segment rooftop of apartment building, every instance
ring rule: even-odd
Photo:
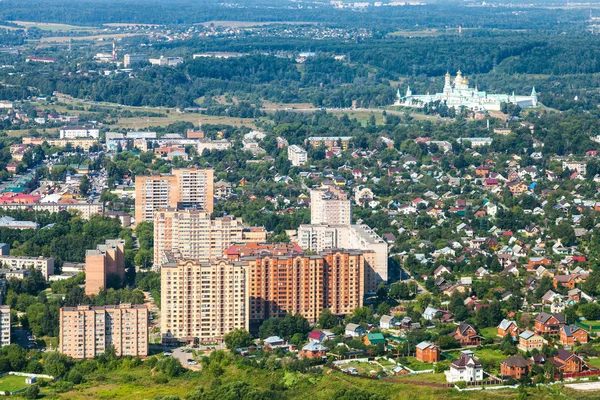
[[[315,191],[322,192],[322,198],[326,200],[347,200],[348,197],[346,192],[337,187],[333,186],[326,185],[321,187],[310,189]]]
[[[162,265],[162,269],[177,268],[181,264],[185,264],[191,261],[196,265],[210,267],[218,263],[223,262],[230,265],[237,266],[242,266],[247,265],[243,262],[239,261],[234,261],[223,258],[216,258],[209,261],[203,261],[201,262],[193,260],[180,259],[172,254],[165,252],[168,262]]]
[[[86,256],[89,255],[100,255],[105,254],[108,250],[117,248],[117,247],[121,245],[125,246],[125,241],[121,239],[113,239],[111,240],[107,240],[106,239],[105,244],[99,244],[96,249],[90,249],[86,250]]]
[[[250,243],[239,244],[235,244],[229,247],[225,252],[225,256],[236,256],[243,257],[266,253],[273,255],[282,255],[292,253],[304,252],[300,246],[286,243],[260,243],[248,242]]]
[[[53,258],[48,258],[41,256],[36,257],[34,256],[18,256],[4,255],[0,255],[0,258],[7,258],[17,260],[53,260]]]
[[[62,307],[61,310],[66,311],[93,311],[104,310],[127,309],[148,309],[146,305],[142,304],[137,304],[123,303],[118,305],[93,306],[89,305],[83,305],[72,307]]]
[[[364,240],[374,244],[379,243],[386,243],[372,228],[365,224],[352,224],[351,227],[353,231],[357,234]]]

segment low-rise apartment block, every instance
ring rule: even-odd
[[[122,305],[109,305],[101,307],[84,306],[72,307],[63,307],[60,311],[60,322],[59,351],[75,359],[90,359],[103,354],[108,346],[113,346],[117,356],[128,356],[145,358],[148,354],[148,308],[144,305],[120,304]]]
[[[0,266],[11,271],[22,271],[32,267],[40,271],[47,281],[50,275],[54,274],[54,258],[36,257],[16,256],[2,255],[0,257]]]
[[[307,162],[308,158],[307,151],[297,145],[292,145],[288,147],[288,160],[291,162],[292,166],[302,166]]]
[[[97,128],[81,126],[71,126],[69,127],[65,127],[60,129],[60,139],[90,138],[98,139],[100,130]]]
[[[39,202],[39,200],[30,202],[0,202],[0,209],[17,210],[47,211],[51,213],[57,213],[63,211],[74,211],[80,214],[82,219],[87,220],[94,215],[102,215],[104,211],[104,203],[93,203],[83,202],[70,199],[72,200],[64,200],[57,202]]]

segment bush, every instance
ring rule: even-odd
[[[450,362],[448,361],[442,361],[435,364],[434,369],[435,373],[441,373],[448,369],[450,364]]]
[[[158,362],[158,358],[156,357],[149,357],[144,361],[143,365],[149,368],[149,369],[153,369],[157,364]]]
[[[25,390],[24,397],[27,399],[35,399],[38,397],[40,390],[37,384],[32,384],[34,385],[29,386],[26,391]]]
[[[55,387],[56,388],[56,392],[59,393],[67,392],[73,389],[74,385],[73,383],[66,381],[58,381]]]
[[[68,381],[73,383],[74,384],[79,384],[83,382],[83,375],[78,371],[74,369],[67,374],[66,379]]]
[[[460,382],[456,382],[455,384],[459,389],[463,389],[467,388],[467,382],[465,381],[458,381]]]

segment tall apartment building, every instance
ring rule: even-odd
[[[297,145],[292,145],[288,147],[288,160],[291,162],[292,166],[302,166],[307,162],[308,158],[307,151]]]
[[[86,264],[85,268],[86,276],[86,295],[97,294],[102,288],[106,288],[108,284],[113,278],[118,285],[123,284],[125,277],[125,263],[124,259],[125,247],[125,242],[120,239],[106,240],[105,244],[98,245],[96,250],[86,250]]]
[[[310,189],[311,205],[311,224],[349,225],[351,222],[351,202],[348,198],[346,193],[334,187],[325,187],[327,188]]]
[[[165,255],[171,253],[178,258],[197,260],[203,262],[222,256],[224,251],[233,244],[249,241],[255,241],[262,242],[266,241],[266,231],[262,228],[249,229],[244,226],[242,220],[234,217],[223,217],[212,219],[208,211],[192,209],[163,209],[156,212],[154,218],[154,269],[157,270],[166,262]]]
[[[144,221],[152,221],[155,211],[162,208],[192,207],[196,208],[200,207],[205,210],[212,213],[214,204],[213,183],[213,169],[184,168],[182,169],[174,169],[170,175],[136,176],[135,218],[137,223]]]
[[[365,292],[374,292],[380,282],[388,280],[388,248],[387,243],[370,228],[365,225],[344,225],[306,224],[300,226],[298,230],[298,244],[302,249],[315,252],[319,252],[330,249],[339,249],[358,250],[365,254],[367,269],[365,273]]]
[[[148,355],[148,308],[144,305],[120,304],[122,305],[109,305],[101,307],[94,307],[89,305],[74,307],[64,307],[60,309],[60,321],[59,352],[76,359],[90,359],[103,354],[108,346],[114,346],[117,356],[136,356],[144,358]]]
[[[239,328],[249,330],[249,324],[248,304],[250,297],[248,290],[248,265],[244,263],[222,259],[218,259],[207,262],[182,259],[164,264],[161,269],[161,333],[164,338],[172,338],[185,339],[197,338],[200,342],[211,343],[222,341],[225,335],[232,330]]]
[[[301,225],[298,230],[298,244],[303,249],[315,252],[319,252],[330,249],[338,249],[357,250],[365,253],[366,260],[365,285],[366,292],[374,292],[380,282],[388,280],[388,250],[387,243],[370,228],[366,225],[351,225],[351,202],[347,197],[346,193],[335,187],[310,189],[311,203],[311,224]]]
[[[365,224],[357,225],[350,225],[349,234],[349,241],[347,247],[342,248],[355,249],[365,252],[368,251],[374,253],[375,257],[373,263],[370,265],[375,274],[375,281],[371,282],[371,285],[367,291],[375,291],[378,284],[383,281],[388,282],[388,244],[371,228]]]
[[[0,255],[0,268],[5,268],[14,271],[21,271],[32,267],[40,271],[47,281],[50,275],[54,274],[54,258],[20,256]]]
[[[317,321],[322,310],[326,308],[336,315],[350,314],[353,310],[363,305],[365,270],[365,260],[362,252],[342,250],[332,250],[313,255],[308,255],[304,253],[292,252],[276,255],[263,251],[252,256],[240,258],[249,265],[250,324],[254,331],[262,321],[272,317],[283,317],[288,313],[299,313],[313,323]]]
[[[0,347],[10,345],[11,339],[11,319],[10,314],[11,308],[7,305],[2,305],[0,308]]]

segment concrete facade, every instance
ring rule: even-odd
[[[117,356],[138,356],[143,358],[148,355],[148,308],[144,305],[120,304],[122,305],[109,305],[101,307],[84,306],[72,307],[64,307],[60,309],[60,338],[59,351],[75,359],[90,359],[103,354],[108,346],[114,346]]]

